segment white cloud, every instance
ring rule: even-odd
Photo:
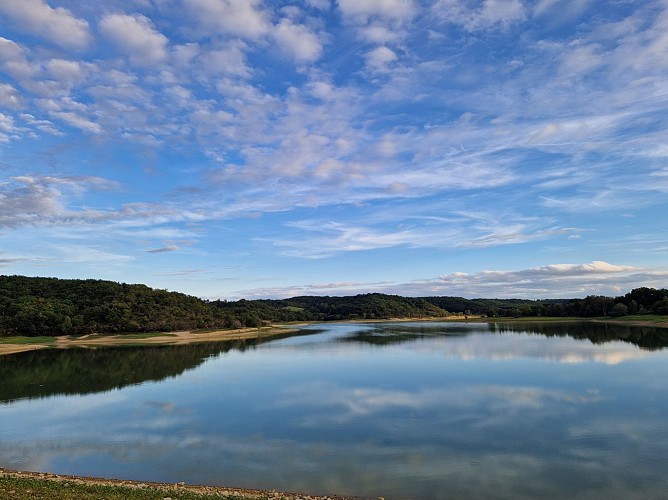
[[[183,0],[186,9],[195,16],[199,24],[199,29],[203,29],[207,33],[233,35],[256,39],[266,34],[270,29],[269,15],[260,8],[261,0]]]
[[[106,190],[115,189],[119,186],[114,182],[102,178],[90,176],[75,176],[65,177],[24,175],[11,178],[7,181],[0,184],[0,227],[16,227],[26,225],[47,225],[55,222],[64,223],[86,220],[95,221],[103,217],[102,212],[91,210],[73,210],[67,206],[69,199],[91,190]]]
[[[102,132],[102,128],[99,124],[94,122],[78,113],[70,111],[58,111],[51,114],[72,126],[73,126],[83,131],[95,134],[98,134]]]
[[[594,261],[586,264],[554,264],[541,266],[518,271],[482,271],[475,277],[469,275],[469,279],[480,279],[481,281],[501,283],[511,283],[557,279],[577,278],[592,275],[605,275],[613,273],[626,273],[639,270],[632,266],[624,266],[610,264],[602,261]],[[461,279],[461,275],[445,275],[441,279],[446,282],[455,279]]]
[[[313,62],[320,58],[323,50],[322,44],[317,35],[306,26],[301,24],[296,24],[291,20],[287,18],[283,18],[274,28],[273,35],[279,46],[298,62]]]
[[[0,142],[8,142],[10,137],[16,130],[13,118],[0,112]]]
[[[28,113],[22,113],[20,116],[21,120],[30,125],[36,129],[42,132],[48,133],[52,135],[62,135],[62,133],[54,126],[52,122],[48,120],[38,119],[34,116]]]
[[[0,86],[0,140],[11,142],[9,178],[33,164],[38,172],[47,162],[51,171],[78,172],[88,168],[111,168],[112,157],[129,159],[113,173],[131,181],[127,195],[143,201],[140,184],[150,182],[170,200],[172,188],[184,206],[141,204],[111,208],[101,218],[114,214],[123,220],[175,220],[180,209],[190,217],[231,218],[247,213],[284,212],[310,208],[289,220],[310,218],[314,227],[288,227],[282,238],[262,238],[277,245],[276,256],[323,257],[378,248],[434,248],[483,253],[498,245],[557,239],[568,257],[615,232],[604,218],[633,210],[639,221],[665,203],[668,181],[664,172],[667,98],[668,9],[665,2],[639,2],[632,7],[604,9],[584,0],[528,2],[521,0],[484,0],[425,2],[393,0],[312,0],[293,5],[252,0],[182,0],[104,3],[48,0],[0,1],[0,22],[9,29],[0,40],[0,70],[5,77]],[[56,20],[86,18],[98,29],[101,44],[51,46],[34,39],[41,34],[20,27],[13,13],[28,11]],[[582,13],[588,8],[597,12],[559,30],[552,23],[562,9]],[[48,185],[62,196],[43,194],[70,215],[69,190]],[[392,207],[424,206],[436,197],[451,204],[401,214]],[[587,236],[574,242],[573,221],[586,219]],[[363,218],[381,209],[395,212],[394,220]],[[35,139],[33,152],[27,152],[16,138]],[[113,200],[88,197],[93,206],[105,206]],[[165,248],[168,243],[148,241],[142,248]],[[614,261],[610,249],[605,254],[585,253]],[[275,58],[281,50],[295,65]],[[89,48],[80,58],[70,49]],[[348,206],[366,209],[353,216]],[[149,174],[170,172],[157,181]],[[474,218],[472,207],[486,215]],[[92,140],[83,144],[81,130]],[[71,161],[74,149],[82,161]],[[619,226],[627,237],[633,230]],[[71,13],[54,5],[70,6]]]
[[[0,227],[13,227],[27,222],[44,220],[51,217],[64,214],[64,209],[59,199],[61,195],[60,191],[53,186],[49,179],[37,179],[30,177],[19,177],[0,185]]]
[[[317,9],[325,11],[330,9],[331,7],[331,0],[306,0],[306,3],[310,6]]]
[[[482,8],[475,22],[483,28],[499,24],[505,26],[518,21],[524,20],[526,15],[524,7],[519,0],[485,0]]]
[[[330,284],[325,289],[319,289],[317,285],[249,289],[236,292],[235,296],[250,298],[284,298],[302,295],[349,295],[374,292],[396,294],[407,296],[461,296],[471,298],[525,298],[529,299],[552,298],[582,298],[589,295],[617,296],[625,293],[634,288],[645,286],[660,288],[665,286],[668,275],[668,271],[660,269],[644,269],[633,266],[617,265],[599,261],[582,264],[550,264],[527,269],[511,271],[482,271],[474,273],[455,272],[435,278],[405,282],[356,283]]]
[[[453,250],[467,248],[482,248],[547,240],[562,240],[583,231],[577,228],[552,227],[550,219],[522,217],[507,211],[500,213],[449,211],[443,206],[423,207],[423,211],[416,211],[407,205],[403,210],[399,204],[397,209],[389,210],[381,206],[376,210],[366,210],[347,222],[342,216],[339,221],[317,220],[304,220],[287,224],[292,238],[278,237],[270,241],[287,256],[318,259],[347,252],[368,251],[383,248],[401,247],[406,248],[434,248],[444,250]],[[388,187],[388,197],[405,196],[408,187],[396,183]],[[446,215],[435,216],[434,213]]]
[[[22,48],[13,41],[0,36],[0,60],[4,62],[9,61],[17,60],[23,58],[23,52]]]
[[[112,264],[125,263],[133,260],[133,257],[125,254],[115,253],[107,251],[102,248],[88,245],[66,244],[57,244],[53,246],[54,250],[60,253],[59,261],[64,262],[80,264],[92,263],[93,264]]]
[[[601,48],[596,44],[581,46],[576,44],[565,51],[563,55],[560,70],[567,78],[574,78],[585,76],[602,65],[604,60],[600,53]]]
[[[374,49],[367,53],[366,56],[367,64],[371,67],[375,69],[380,69],[397,60],[397,56],[395,52],[385,46],[381,46]]]
[[[38,65],[30,63],[26,61],[16,60],[18,61],[12,61],[6,62],[3,66],[4,70],[15,79],[29,84],[31,83],[29,79],[36,75],[39,71]]]
[[[368,25],[360,28],[360,31],[364,39],[372,43],[383,44],[396,41],[400,38],[400,34],[397,30],[387,26],[379,22],[373,22]]]
[[[418,6],[411,0],[338,0],[338,6],[345,23],[354,26],[357,33],[358,38],[373,44],[381,44],[383,45],[366,53],[367,65],[375,69],[381,69],[391,59],[391,52],[395,56],[394,52],[384,45],[392,43],[398,43],[409,34],[407,27],[412,20],[419,12]]]
[[[235,75],[245,78],[250,77],[252,73],[252,69],[247,65],[245,52],[248,48],[246,44],[240,40],[233,40],[226,43],[222,46],[201,54],[198,61],[201,65],[203,71],[208,75],[225,74]]]
[[[52,77],[58,80],[63,81],[72,82],[81,79],[85,74],[85,70],[80,62],[61,59],[51,59],[45,65],[47,70]]]
[[[162,34],[156,31],[149,19],[141,15],[109,14],[100,21],[100,32],[124,51],[133,63],[140,65],[153,65],[163,62],[167,56],[168,39]]]
[[[344,16],[351,18],[359,22],[366,23],[370,19],[375,17],[384,19],[405,21],[411,19],[417,12],[416,6],[412,0],[338,0],[338,6]]]
[[[20,94],[13,86],[4,83],[0,83],[0,107],[16,109],[20,108],[22,106],[23,102],[22,96]]]
[[[566,23],[572,23],[590,6],[595,3],[591,0],[539,0],[533,7],[533,16],[547,18],[552,25],[562,25]]]
[[[286,255],[313,258],[321,258],[342,252],[359,251],[407,245],[411,246],[421,240],[413,229],[389,231],[377,230],[361,226],[355,226],[334,222],[325,223],[306,221],[289,225],[292,227],[322,235],[323,236],[305,237],[295,240],[281,240],[274,242],[277,246],[286,248]],[[442,242],[443,234],[438,238]]]
[[[61,7],[53,8],[42,0],[1,0],[0,5],[0,15],[5,15],[17,29],[47,40],[65,48],[82,49],[88,45],[91,39],[88,27],[88,23],[84,20],[76,18],[67,10]]]
[[[432,8],[443,21],[460,25],[469,31],[474,31],[482,29],[498,28],[499,27],[503,28],[525,19],[527,15],[525,8],[519,0],[485,0],[479,9],[474,9],[468,7],[458,0],[438,0]]]

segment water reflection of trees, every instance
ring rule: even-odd
[[[79,395],[112,390],[149,381],[159,381],[169,377],[176,377],[188,370],[196,368],[207,359],[232,350],[242,351],[254,348],[262,344],[298,335],[311,335],[319,332],[315,330],[303,330],[295,332],[290,331],[265,337],[213,342],[200,342],[184,345],[135,346],[88,348],[51,349],[31,351],[1,356],[0,361],[0,403],[27,398],[38,398],[56,395]]]
[[[388,323],[382,323],[367,327],[351,333],[336,340],[343,342],[358,342],[379,345],[387,345],[435,337],[450,336],[464,336],[472,333],[479,332],[479,325],[471,324],[457,324],[453,323],[434,325],[436,324],[426,324],[422,325],[418,324]]]
[[[564,322],[500,323],[489,323],[489,331],[536,334],[548,337],[569,337],[582,340],[588,340],[595,344],[602,344],[607,342],[618,341],[626,342],[648,350],[657,350],[668,347],[668,329],[659,328],[648,326],[640,326],[605,323],[583,322]]]
[[[234,349],[243,350],[258,344],[262,340],[254,339],[223,342],[201,343],[173,346],[121,347],[108,347],[96,349],[73,348],[64,350],[56,349],[33,351],[4,356],[0,362],[0,402],[10,402],[18,399],[45,397],[55,395],[80,395],[111,390],[148,381],[159,381],[169,377],[175,377],[198,366],[208,358]]]
[[[569,337],[582,340],[588,340],[595,344],[601,344],[614,341],[621,341],[633,344],[643,349],[656,350],[668,347],[668,330],[654,327],[624,325],[579,321],[577,322],[504,322],[488,323],[486,328],[488,332],[505,333],[518,333],[538,335],[549,337]],[[375,328],[360,330],[340,339],[341,342],[359,342],[377,345],[386,345],[414,341],[436,336],[459,336],[482,332],[479,324],[468,324],[456,325],[448,324],[420,326],[416,325],[392,325],[384,324]]]

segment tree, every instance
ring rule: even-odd
[[[618,302],[610,309],[609,315],[612,317],[617,317],[626,316],[628,313],[628,308],[625,304]]]
[[[668,297],[660,301],[655,303],[654,308],[653,306],[653,311],[655,314],[664,315],[668,315]]]

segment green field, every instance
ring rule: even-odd
[[[175,337],[178,335],[168,333],[156,332],[142,332],[138,333],[121,334],[123,339],[145,339],[157,337]],[[102,337],[104,336],[99,336]]]
[[[629,315],[616,318],[606,318],[607,320],[623,322],[636,322],[661,323],[668,323],[668,316],[664,315]]]
[[[33,337],[16,336],[10,337],[0,338],[0,344],[12,344],[16,345],[35,344],[50,344],[55,343],[56,339],[55,337],[51,337],[43,336]]]

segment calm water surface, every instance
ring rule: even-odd
[[[506,325],[431,323],[317,325],[305,328],[302,335],[259,344],[241,343],[144,348],[31,352],[0,358],[0,465],[7,468],[157,481],[194,483],[393,498],[664,498],[668,489],[668,337],[668,331],[608,327],[594,324]]]

